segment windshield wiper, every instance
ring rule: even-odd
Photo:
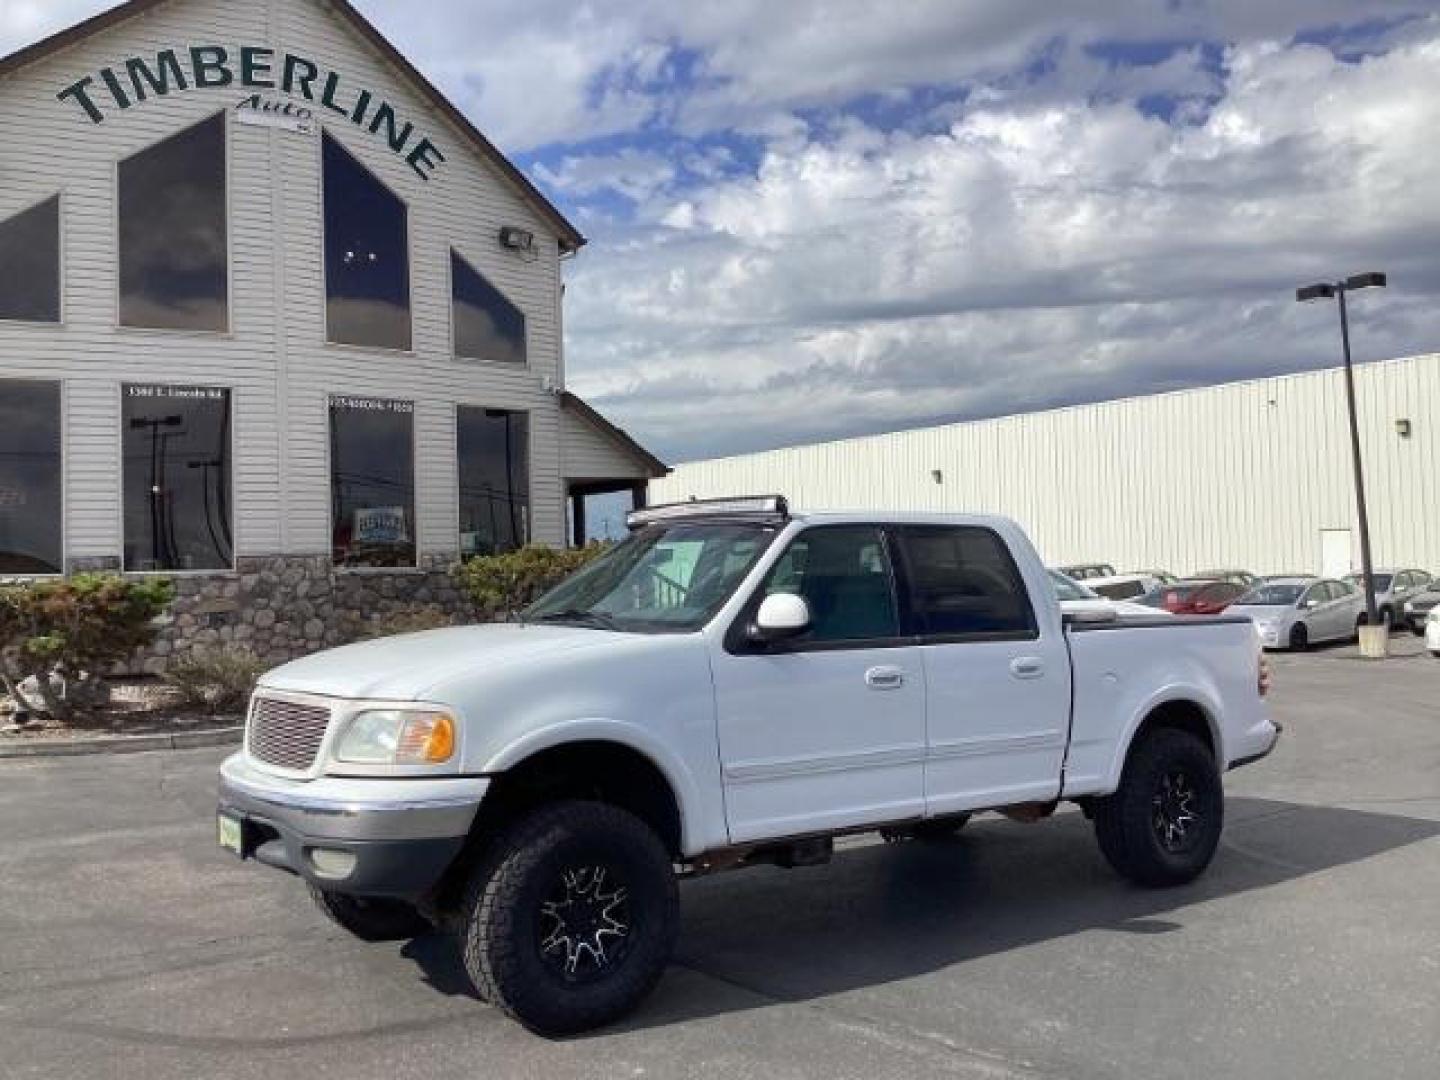
[[[588,610],[571,608],[541,614],[525,621],[540,622],[573,622],[608,630],[620,630],[619,625],[613,617],[607,614]]]

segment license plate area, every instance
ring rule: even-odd
[[[242,817],[219,810],[217,814],[217,842],[220,847],[243,859],[245,855],[245,823]]]

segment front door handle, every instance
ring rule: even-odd
[[[1044,663],[1039,657],[1029,656],[1021,656],[1012,660],[1010,664],[1011,674],[1018,679],[1035,679],[1044,675]]]
[[[904,681],[904,673],[901,669],[894,667],[872,667],[865,672],[865,680],[868,686],[876,690],[895,689],[901,687]]]

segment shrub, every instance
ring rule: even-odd
[[[442,609],[434,606],[424,606],[397,611],[370,619],[358,619],[346,628],[345,638],[352,641],[368,640],[447,627],[455,624],[455,619]]]
[[[164,680],[177,690],[183,704],[213,714],[238,712],[243,710],[260,676],[270,665],[247,649],[235,646],[196,651],[172,661]]]
[[[508,615],[531,603],[545,592],[604,552],[606,545],[592,543],[581,549],[557,549],[537,544],[529,545],[508,553],[473,558],[459,565],[454,572],[459,584],[481,610],[504,616]]]
[[[57,674],[67,681],[98,675],[155,639],[154,619],[164,611],[173,597],[173,585],[164,578],[127,579],[114,575],[84,574],[63,580],[53,580],[0,587],[0,669],[8,691],[22,704],[14,685],[27,676],[35,676],[38,694],[50,715],[63,719],[71,716],[72,707],[55,694],[50,677]]]

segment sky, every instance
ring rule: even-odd
[[[1357,360],[1440,351],[1440,0],[780,0],[359,0],[358,5],[591,239],[566,270],[567,385],[670,462],[1329,366],[1340,362],[1334,306],[1295,304],[1295,286],[1373,269],[1388,271],[1392,287],[1353,298],[1352,317]],[[88,0],[0,0],[0,54],[109,5]]]

